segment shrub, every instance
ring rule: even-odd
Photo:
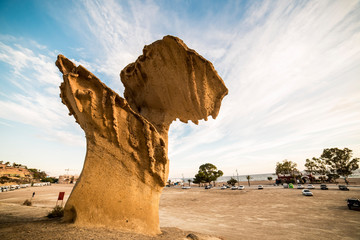
[[[233,186],[238,182],[237,180],[231,177],[231,179],[227,181],[227,183]]]
[[[50,218],[59,218],[63,217],[64,213],[64,211],[63,207],[59,206],[55,206],[53,210],[52,211],[48,213],[47,217]]]
[[[31,206],[32,204],[32,202],[27,199],[26,199],[23,204],[23,205],[27,206]]]

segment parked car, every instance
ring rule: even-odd
[[[307,187],[307,189],[315,189],[315,188],[312,184],[308,184]]]
[[[239,189],[235,186],[232,186],[231,189],[232,190],[236,190]]]
[[[211,189],[211,185],[207,185],[206,187],[205,185],[205,189]]]
[[[259,190],[263,189],[263,187],[264,186],[260,185],[258,187]]]
[[[328,188],[326,184],[321,184],[320,187],[321,190],[328,190]]]
[[[183,186],[182,189],[191,189],[191,187],[189,186]]]
[[[222,186],[221,189],[222,190],[224,190],[228,188],[226,186]]]
[[[349,191],[348,187],[347,189],[347,186],[344,185],[340,185],[338,186],[340,190]]]
[[[297,189],[304,189],[304,187],[300,184],[298,184],[297,187]]]
[[[6,192],[9,191],[10,187],[8,186],[3,186],[1,187],[0,187],[2,192]]]
[[[313,196],[313,193],[308,189],[304,189],[303,191],[302,189],[302,194],[306,196]]]
[[[284,183],[283,186],[284,188],[288,188],[288,184]]]
[[[238,187],[239,190],[244,190],[246,188],[242,185],[241,185],[239,186]]]
[[[351,199],[347,199],[347,204],[349,209],[360,208],[360,200],[358,199],[353,198]]]

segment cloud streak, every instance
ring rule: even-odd
[[[50,57],[51,53],[44,54],[38,51],[40,45],[35,42],[30,43],[32,49],[23,47],[19,44],[20,40],[13,37],[10,43],[0,42],[0,62],[6,66],[10,75],[1,77],[2,83],[8,83],[14,86],[10,91],[4,92],[0,100],[0,118],[5,119],[9,121],[18,122],[38,128],[46,140],[59,141],[63,143],[84,146],[83,139],[79,135],[80,131],[77,131],[73,120],[67,116],[67,109],[61,104],[58,87],[62,81],[54,64],[54,58]],[[68,140],[61,136],[67,134],[63,131],[67,132]]]
[[[240,30],[234,34],[230,43],[222,50],[223,54],[220,60],[216,59],[217,66],[229,89],[229,95],[225,98],[219,116],[217,128],[209,128],[203,127],[204,131],[194,132],[189,143],[179,141],[180,136],[173,139],[173,143],[180,142],[171,158],[178,160],[177,153],[190,151],[189,157],[193,165],[208,161],[224,167],[225,171],[230,172],[237,168],[244,174],[268,171],[273,171],[276,162],[288,157],[299,163],[301,169],[306,158],[318,155],[323,148],[349,146],[359,153],[360,112],[359,81],[360,46],[359,31],[359,2],[304,2],[304,3],[280,1],[275,4],[263,3],[247,11],[242,22],[225,30],[225,36],[229,35],[227,31]],[[212,131],[225,133],[222,138],[199,151],[194,150],[201,146],[201,139],[212,135]],[[263,161],[263,168],[258,167],[256,163]],[[255,163],[244,168],[250,160]],[[224,161],[230,164],[224,166]],[[189,175],[195,173],[189,170]]]

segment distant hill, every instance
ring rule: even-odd
[[[10,182],[19,183],[17,184],[24,183],[30,183],[34,181],[39,181],[42,179],[46,178],[46,173],[37,169],[29,168],[26,166],[19,164],[14,163],[11,166],[9,162],[3,163],[3,161],[0,161],[0,184],[2,184]]]
[[[33,173],[30,171],[24,166],[19,166],[13,167],[6,164],[0,164],[0,183],[11,182],[25,183],[29,183],[32,181],[33,177]]]

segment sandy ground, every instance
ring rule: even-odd
[[[350,191],[339,191],[336,185],[330,185],[330,190],[320,190],[319,185],[315,185],[314,197],[306,197],[301,194],[301,190],[295,189],[284,189],[280,187],[265,185],[263,190],[258,190],[255,185],[248,187],[245,183],[246,190],[214,189],[206,190],[202,188],[195,187],[185,190],[173,187],[164,189],[160,204],[160,223],[163,234],[155,238],[120,232],[114,229],[88,228],[77,227],[71,224],[64,224],[57,220],[49,220],[44,217],[56,203],[58,192],[64,191],[66,200],[72,189],[72,185],[56,185],[45,187],[35,187],[8,192],[0,193],[0,239],[156,239],[185,239],[190,232],[202,239],[241,239],[360,239],[360,211],[348,210],[345,199],[353,197],[360,198],[360,186],[350,185]],[[36,193],[31,207],[21,205],[25,199],[29,199],[34,191]]]

